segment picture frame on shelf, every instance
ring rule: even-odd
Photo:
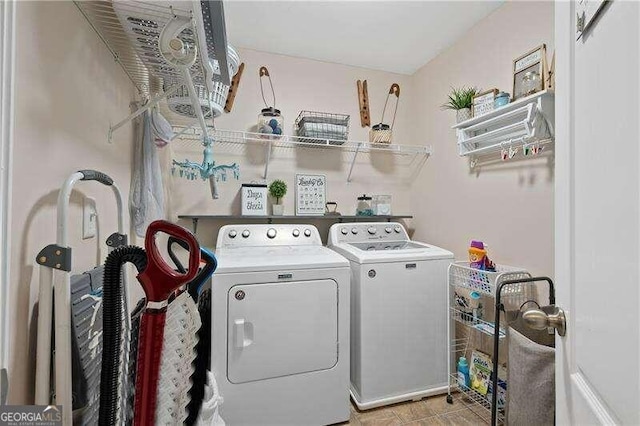
[[[296,216],[324,216],[326,208],[326,176],[318,174],[296,174],[295,178]]]
[[[473,95],[472,114],[473,117],[478,117],[488,113],[494,110],[494,104],[495,98],[500,91],[496,88],[490,90],[484,91],[474,96]]]
[[[513,86],[512,91],[514,100],[522,98],[543,90],[547,87],[547,82],[548,76],[546,60],[546,45],[542,44],[515,59],[513,63]]]

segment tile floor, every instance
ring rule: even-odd
[[[364,411],[360,411],[352,404],[350,421],[341,425],[364,426],[396,426],[400,425],[411,426],[430,426],[453,425],[467,426],[472,425],[490,425],[490,416],[487,412],[460,394],[454,394],[454,403],[449,405],[446,401],[446,395],[427,398],[417,402],[412,401]]]

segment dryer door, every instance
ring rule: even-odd
[[[233,383],[241,383],[333,368],[338,359],[338,286],[334,280],[322,280],[244,285],[238,285],[231,288],[228,295],[228,335],[227,344],[228,358],[227,373],[229,381]]]

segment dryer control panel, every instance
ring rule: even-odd
[[[216,248],[280,246],[323,245],[318,231],[315,226],[306,224],[298,224],[294,225],[286,224],[241,224],[239,225],[225,225],[219,230]]]
[[[329,232],[328,245],[340,243],[368,242],[369,241],[410,241],[409,237],[405,229],[400,223],[392,222],[356,222],[354,223],[341,223],[332,225]]]

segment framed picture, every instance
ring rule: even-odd
[[[295,188],[296,196],[296,215],[305,216],[321,216],[325,214],[326,192],[326,176],[315,174],[296,174],[296,184]]]
[[[513,69],[513,96],[514,100],[527,96],[542,90],[547,86],[546,47],[543,43],[542,45],[515,59]]]
[[[472,113],[473,117],[481,116],[485,114],[494,110],[494,102],[495,98],[498,93],[498,89],[492,89],[478,94],[473,97]]]

